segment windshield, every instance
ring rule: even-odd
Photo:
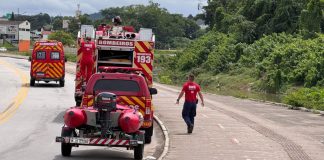
[[[135,81],[129,80],[123,80],[105,79],[101,79],[103,80],[98,80],[95,84],[93,89],[95,90],[93,91],[115,91],[132,92],[139,92],[140,90],[139,84]]]

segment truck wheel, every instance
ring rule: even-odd
[[[62,156],[67,157],[65,156],[69,156],[71,155],[72,145],[68,143],[61,143],[61,152]],[[73,129],[67,128],[62,128],[62,131],[61,136],[64,137],[71,137],[73,133]]]
[[[134,147],[134,159],[137,160],[142,160],[143,159],[144,149],[144,144],[139,144],[138,146]]]
[[[31,78],[30,81],[30,86],[35,86],[35,79]]]
[[[60,87],[64,87],[65,81],[66,80],[62,79],[58,81],[60,82],[59,83]]]
[[[147,144],[151,143],[151,141],[153,133],[153,123],[152,126],[149,128],[145,129],[145,144]]]
[[[75,96],[75,98],[76,106],[80,106],[82,101],[81,97],[79,97]]]

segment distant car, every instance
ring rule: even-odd
[[[8,50],[4,47],[0,47],[0,51],[4,52]]]

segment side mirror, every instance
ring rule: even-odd
[[[64,61],[67,62],[67,58],[65,57],[64,56]]]
[[[31,62],[31,56],[29,56],[28,59],[29,62]]]
[[[158,93],[156,88],[149,88],[150,94],[153,95],[154,95]]]

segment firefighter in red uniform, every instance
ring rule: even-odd
[[[80,65],[81,74],[84,80],[85,79],[87,83],[88,81],[91,76],[93,71],[94,61],[93,57],[95,50],[95,46],[94,42],[91,42],[91,38],[89,37],[87,37],[85,42],[81,42],[81,49],[82,53],[83,53],[81,58]]]
[[[194,82],[194,75],[190,74],[188,77],[188,81],[184,84],[182,90],[177,99],[176,104],[179,104],[179,101],[183,95],[184,93],[185,95],[185,101],[183,106],[182,115],[183,118],[187,125],[187,131],[188,133],[192,133],[194,126],[194,119],[196,115],[196,109],[198,101],[197,96],[197,92],[201,100],[201,105],[204,106],[204,101],[203,96],[200,89],[200,86]]]

